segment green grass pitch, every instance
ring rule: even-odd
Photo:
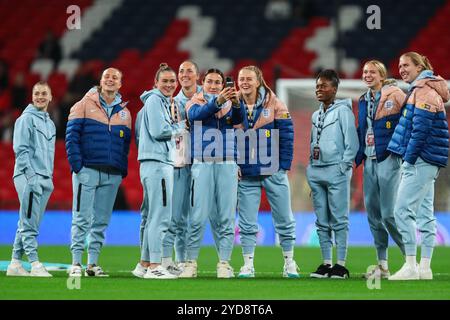
[[[67,273],[53,271],[54,278],[6,277],[5,272],[0,272],[0,299],[14,300],[19,299],[109,299],[205,300],[275,300],[358,299],[369,300],[388,299],[423,299],[446,300],[450,299],[450,247],[439,247],[435,249],[432,265],[434,281],[404,281],[398,282],[382,280],[379,289],[368,289],[366,281],[362,276],[368,265],[375,263],[375,248],[359,247],[349,247],[347,266],[352,276],[347,280],[323,279],[310,279],[309,275],[321,261],[319,248],[295,247],[295,258],[300,267],[301,279],[285,279],[281,276],[283,261],[280,247],[257,247],[255,254],[256,279],[217,279],[215,271],[217,255],[213,247],[201,248],[199,262],[199,277],[194,279],[160,280],[146,280],[133,277],[129,271],[135,267],[139,253],[139,247],[125,247],[105,246],[100,257],[100,265],[110,274],[110,278],[81,278],[80,289],[68,290],[67,285]],[[68,246],[40,246],[39,253],[41,261],[60,263],[70,263],[70,254]],[[393,273],[400,268],[403,262],[400,252],[395,246],[390,251],[390,269]],[[235,247],[232,259],[232,265],[236,273],[242,264],[241,247]],[[0,246],[0,260],[8,260],[11,252],[11,246]]]

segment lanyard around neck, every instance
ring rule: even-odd
[[[256,113],[255,114],[256,106],[256,102],[253,106],[252,110],[250,112],[250,109],[246,103],[245,103],[247,114],[247,119],[249,127],[252,128],[254,126],[254,122]]]
[[[318,117],[317,128],[317,134],[316,145],[320,144],[319,143],[320,138],[322,130],[324,125],[324,121],[326,113],[327,112],[322,109],[320,109]],[[326,109],[328,110],[333,105],[331,105]]]

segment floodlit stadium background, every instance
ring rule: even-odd
[[[295,124],[295,153],[290,177],[293,210],[297,213],[297,244],[316,245],[312,207],[305,171],[309,155],[308,146],[311,114],[318,105],[314,97],[314,77],[320,69],[329,68],[338,70],[343,80],[338,97],[352,97],[357,115],[356,100],[365,90],[360,77],[363,63],[373,58],[383,61],[393,77],[398,79],[397,62],[401,53],[413,50],[428,56],[437,74],[450,80],[450,33],[446,33],[450,11],[450,1],[438,0],[360,1],[290,0],[292,12],[285,18],[271,18],[266,10],[270,1],[246,0],[209,1],[161,0],[142,1],[138,0],[23,0],[19,2],[0,0],[0,12],[9,12],[0,22],[0,154],[2,161],[0,168],[0,244],[12,244],[17,221],[18,201],[12,179],[14,160],[11,139],[14,121],[30,100],[31,86],[40,79],[48,80],[55,98],[50,107],[50,113],[57,127],[58,140],[55,159],[54,190],[43,223],[39,240],[41,244],[67,244],[70,238],[70,213],[72,201],[71,175],[64,147],[65,124],[70,107],[92,86],[98,83],[101,71],[108,66],[118,67],[124,72],[122,94],[134,118],[141,105],[139,94],[152,87],[154,74],[160,62],[166,62],[175,69],[185,59],[192,59],[204,70],[215,66],[234,78],[243,65],[256,64],[263,70],[267,82],[288,105]],[[123,183],[116,202],[116,210],[106,238],[106,244],[138,244],[139,207],[142,199],[136,148],[133,142],[129,157],[129,174]],[[362,188],[362,171],[360,167],[353,172],[350,231],[350,245],[370,245],[372,241],[364,210]],[[450,245],[450,169],[442,169],[436,184],[435,207],[438,218],[438,243]],[[268,203],[264,196],[261,205],[259,244],[270,245],[278,242],[273,230]],[[41,44],[50,29],[61,47],[61,57],[57,62],[39,53]],[[204,244],[212,244],[212,238],[208,229]]]

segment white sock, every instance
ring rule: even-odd
[[[172,262],[172,257],[163,257],[162,259],[162,263],[161,263],[164,268],[168,267],[171,263],[172,265],[173,260]]]
[[[31,266],[34,267],[40,266],[41,263],[39,261],[35,261],[31,263]]]
[[[283,255],[286,263],[291,262],[293,261],[293,257],[294,253],[293,251],[286,251],[282,253],[284,254]]]
[[[379,260],[378,263],[384,270],[388,270],[388,264],[387,260]]]
[[[324,260],[323,263],[325,264],[332,265],[332,260]]]
[[[406,256],[406,262],[410,267],[415,268],[416,268],[416,256]]]
[[[420,268],[423,269],[429,269],[431,264],[431,259],[429,258],[421,258],[420,263]]]
[[[338,264],[342,266],[345,266],[345,260],[338,260],[337,263]]]
[[[244,260],[244,264],[247,266],[249,266],[253,267],[254,255],[254,253],[250,253],[252,254],[244,254],[243,256]]]

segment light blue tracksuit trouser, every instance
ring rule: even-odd
[[[307,179],[311,189],[314,209],[317,218],[316,224],[322,255],[324,260],[332,260],[332,233],[333,231],[337,250],[337,260],[346,261],[348,242],[348,233],[350,201],[350,183],[353,169],[349,168],[346,172],[342,172],[339,164],[325,166],[313,166],[309,165],[307,168]]]
[[[374,238],[374,243],[376,248],[378,260],[387,260],[388,256],[389,238],[389,234],[399,247],[404,255],[404,247],[401,235],[395,222],[394,209],[397,197],[397,193],[400,182],[400,170],[401,158],[390,155],[380,163],[375,159],[367,158],[364,163],[363,179],[364,201],[371,232]]]
[[[191,172],[191,168],[188,164],[186,167],[174,168],[174,179],[172,205],[172,219],[168,230],[163,241],[163,257],[172,257],[173,250],[175,246],[175,262],[182,262],[186,261],[186,244],[187,226],[190,207]]]
[[[287,174],[285,170],[281,170],[270,176],[244,177],[239,181],[238,194],[238,224],[243,254],[253,254],[256,246],[258,227],[258,215],[261,197],[262,188],[264,188],[272,211],[272,218],[274,222],[275,231],[279,236],[280,242],[283,252],[287,252],[292,251],[295,244],[296,236],[295,230],[296,224],[291,207],[290,188]]]
[[[191,210],[188,224],[187,243],[187,260],[197,260],[205,228],[206,220],[209,216],[214,238],[216,242],[216,246],[220,260],[230,261],[234,242],[234,234],[237,196],[238,170],[237,164],[233,161],[215,162],[200,162],[195,159],[191,169]]]
[[[144,202],[147,206],[145,221],[145,227],[142,233],[141,260],[153,263],[161,263],[162,257],[162,245],[164,237],[169,227],[172,214],[172,201],[173,183],[174,175],[173,166],[162,162],[149,160],[141,162],[140,167],[140,176],[144,191]]]
[[[82,258],[87,238],[88,264],[98,264],[98,259],[100,252],[105,240],[105,232],[110,221],[118,189],[122,180],[122,175],[107,173],[93,168],[83,167],[79,172],[72,174],[73,200],[71,236],[71,244],[72,260],[73,264],[82,264]]]
[[[14,185],[19,198],[20,206],[18,226],[13,246],[12,259],[21,260],[24,253],[26,254],[30,263],[34,262],[39,260],[37,250],[38,248],[37,237],[39,233],[39,227],[45,211],[48,200],[54,188],[51,178],[36,175],[34,184],[30,185],[24,174],[14,177]]]
[[[140,228],[139,238],[140,242],[140,248],[141,252],[148,252],[148,242],[145,238],[145,228],[147,221],[149,211],[148,204],[148,198],[144,187],[143,190],[143,201],[140,208],[141,219]],[[148,260],[144,260],[147,261],[148,263]]]
[[[416,256],[417,252],[417,247],[416,230],[419,229],[421,236],[421,257],[426,258],[431,258],[435,244],[436,230],[436,219],[434,215],[434,188],[435,182],[439,173],[439,167],[428,163],[424,161],[419,157],[414,165],[404,162],[401,169],[401,179],[398,194],[398,199],[395,206],[395,220],[401,234],[405,248],[405,254],[408,256]]]

